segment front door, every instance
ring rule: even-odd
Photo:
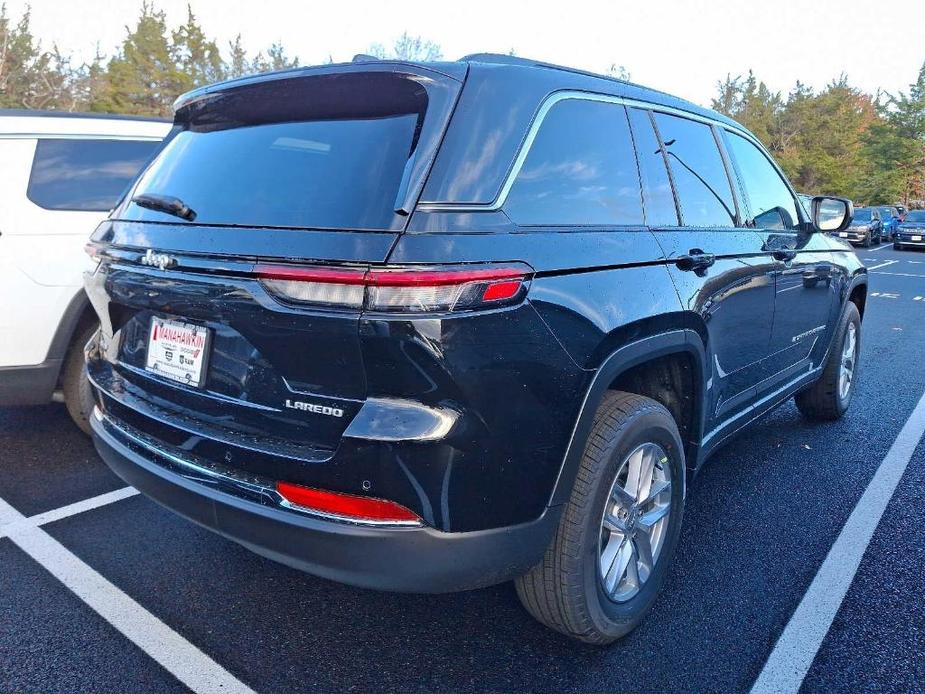
[[[724,137],[744,192],[746,223],[762,238],[762,252],[765,265],[774,269],[775,285],[775,309],[769,349],[762,380],[758,387],[758,396],[771,393],[822,364],[833,326],[832,310],[837,299],[836,294],[839,284],[836,280],[830,248],[823,237],[815,233],[812,226],[800,216],[796,199],[782,176],[766,155],[754,144],[740,135],[726,131]]]

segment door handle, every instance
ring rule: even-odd
[[[792,261],[796,257],[797,253],[796,251],[784,249],[777,249],[772,252],[773,258],[779,261]]]
[[[714,254],[710,253],[706,253],[699,249],[693,249],[687,254],[678,256],[675,261],[678,268],[683,271],[702,271],[708,268],[714,264],[716,259]]]

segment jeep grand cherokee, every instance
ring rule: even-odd
[[[95,234],[88,250],[99,263],[86,285],[103,327],[88,349],[88,367],[98,400],[93,425],[98,452],[129,484],[182,515],[275,560],[348,584],[402,591],[457,591],[514,579],[523,604],[539,621],[580,639],[603,644],[628,633],[652,606],[678,541],[687,479],[725,438],[792,395],[807,418],[841,417],[853,397],[867,274],[848,245],[819,231],[842,231],[851,220],[851,203],[835,198],[813,198],[810,219],[781,171],[754,137],[735,122],[684,101],[633,84],[520,59],[478,54],[453,63],[366,62],[285,71],[226,82],[188,93],[176,102],[175,136]]]

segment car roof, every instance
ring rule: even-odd
[[[490,53],[475,53],[463,57],[456,61],[422,62],[380,59],[365,55],[357,55],[352,62],[292,68],[237,78],[198,88],[180,96],[175,103],[175,108],[206,94],[229,88],[300,75],[323,74],[347,67],[354,69],[359,65],[405,65],[442,74],[461,82],[469,69],[501,69],[520,72],[520,77],[528,80],[533,76],[546,82],[555,83],[556,89],[565,90],[573,89],[634,99],[684,111],[743,130],[742,125],[717,112],[664,92],[614,77],[522,57]]]
[[[57,111],[43,111],[20,109],[0,109],[0,137],[83,137],[161,139],[169,132],[171,125],[169,120],[157,118],[96,113],[81,113]]]

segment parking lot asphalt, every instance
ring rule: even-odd
[[[925,254],[881,248],[857,250],[872,271],[863,331],[860,379],[849,414],[834,424],[807,423],[790,403],[755,423],[723,447],[690,485],[677,560],[653,613],[637,631],[608,649],[577,644],[534,623],[520,607],[511,584],[459,594],[432,596],[386,594],[343,586],[280,566],[174,516],[138,494],[43,523],[51,544],[74,556],[137,606],[118,618],[135,619],[133,609],[163,623],[190,645],[189,660],[156,661],[78,596],[4,535],[0,517],[0,691],[72,691],[183,690],[178,674],[198,666],[197,653],[229,675],[225,682],[262,691],[410,690],[747,691],[755,681],[841,530],[925,390]],[[804,680],[802,691],[925,691],[925,607],[920,596],[925,563],[925,445],[919,444],[866,550],[859,569]],[[125,487],[96,456],[90,443],[71,426],[62,406],[0,410],[0,498],[22,516],[43,514]]]

